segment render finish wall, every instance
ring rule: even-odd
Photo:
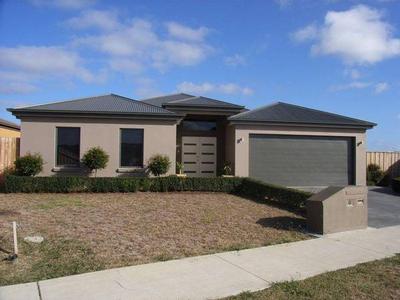
[[[56,118],[23,118],[21,121],[21,156],[28,152],[41,154],[45,162],[43,170],[38,176],[49,176],[58,175],[63,172],[56,172],[52,169],[56,167],[56,127],[81,127],[80,154],[81,159],[86,151],[92,147],[98,146],[104,149],[109,155],[109,161],[106,169],[98,171],[98,176],[128,176],[128,173],[118,173],[120,158],[120,128],[139,128],[144,130],[144,164],[146,165],[149,158],[156,154],[160,154],[167,155],[171,161],[171,167],[168,174],[175,174],[176,138],[176,125],[174,121],[143,121],[111,119]]]
[[[249,134],[267,134],[290,135],[328,136],[355,137],[355,184],[357,185],[366,186],[366,137],[365,130],[357,129],[320,128],[315,127],[285,126],[271,126],[235,125],[235,149],[234,153],[235,161],[235,175],[246,177],[249,175]]]

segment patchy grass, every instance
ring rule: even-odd
[[[0,281],[0,285],[14,284],[20,282],[27,282],[41,280],[99,270],[103,268],[104,264],[96,258],[94,252],[86,245],[80,241],[72,240],[61,239],[57,240],[49,240],[45,241],[39,245],[34,245],[20,240],[21,253],[25,253],[13,262],[3,261],[0,270],[1,277]]]
[[[47,201],[42,203],[37,203],[36,208],[44,210],[50,210],[55,208],[66,207],[81,207],[88,206],[88,204],[81,201],[83,200],[79,199],[75,198],[77,197],[65,196],[59,196],[61,197],[57,197],[51,201]]]
[[[275,207],[251,201],[232,195],[220,193],[143,193],[121,194],[0,194],[0,247],[12,250],[12,240],[11,221],[17,221],[20,244],[20,256],[17,263],[0,262],[0,285],[18,283],[116,267],[160,261],[231,250],[237,250],[305,239],[310,238],[304,232],[304,218],[294,213]],[[46,241],[41,244],[30,244],[23,242],[23,238],[29,235],[42,235]]]
[[[274,284],[271,288],[259,292],[251,293],[247,292],[233,297],[226,298],[226,300],[243,300],[280,299],[284,300],[289,299],[370,299],[400,299],[400,255],[396,255],[395,257],[362,264],[349,268],[320,275],[301,281],[286,282]]]

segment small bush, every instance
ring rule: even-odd
[[[19,176],[34,176],[41,172],[43,168],[43,160],[40,154],[31,154],[29,153],[24,156],[17,158],[14,164],[15,166],[15,174]]]
[[[396,177],[398,178],[394,178],[392,181],[392,190],[395,192],[400,193],[400,177]]]
[[[97,170],[106,168],[107,164],[109,160],[109,156],[102,148],[98,147],[94,147],[90,149],[83,155],[82,161],[83,165],[87,167],[91,172],[95,171],[96,176],[97,174]]]
[[[170,167],[171,163],[169,157],[165,155],[161,155],[157,154],[159,155],[155,155],[149,159],[148,168],[153,175],[155,176],[159,176],[167,173]]]
[[[367,181],[368,185],[375,185],[379,184],[384,177],[384,173],[381,169],[379,165],[375,164],[369,164],[367,167]]]

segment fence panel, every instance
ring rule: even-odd
[[[387,173],[390,177],[399,177],[400,175],[400,152],[367,152],[367,166],[370,164],[376,164],[380,166],[383,171]]]
[[[5,168],[13,166],[15,160],[19,157],[20,147],[20,138],[6,137],[0,137],[0,172],[2,172]]]

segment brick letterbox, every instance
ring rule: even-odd
[[[325,189],[309,198],[306,205],[307,209],[307,221],[308,231],[323,234],[366,228],[368,223],[367,187],[361,186],[356,186],[336,187],[332,186]]]

